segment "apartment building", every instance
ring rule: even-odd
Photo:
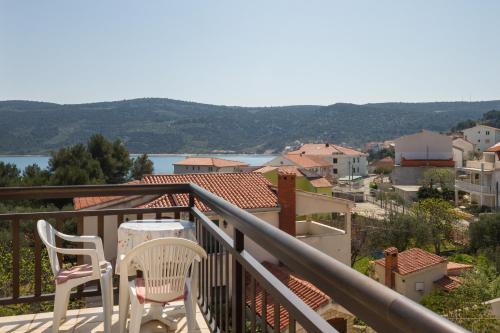
[[[476,152],[483,152],[500,141],[500,129],[485,125],[476,125],[476,126],[463,130],[464,139],[474,144],[474,148]]]

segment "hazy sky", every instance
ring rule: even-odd
[[[90,0],[80,1],[0,0],[0,100],[24,99],[71,103],[126,99],[140,97],[162,97],[218,104],[245,105],[331,104],[336,102],[425,101],[500,99],[500,1],[379,1],[218,1],[160,1]]]

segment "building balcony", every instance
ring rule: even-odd
[[[491,186],[475,184],[470,182],[459,180],[455,180],[455,186],[458,190],[470,193],[473,193],[487,195],[494,195],[495,193],[494,188]]]
[[[317,288],[327,297],[378,332],[466,332],[462,328],[314,248],[303,241],[299,237],[320,237],[325,230],[334,237],[344,237],[338,229],[309,224],[304,225],[297,239],[195,184],[142,184],[138,185],[111,185],[5,188],[0,188],[0,200],[59,200],[80,197],[182,194],[186,196],[185,206],[154,208],[105,208],[101,209],[0,213],[0,226],[3,231],[2,248],[7,280],[1,282],[0,308],[10,309],[13,314],[26,313],[21,316],[0,318],[0,331],[50,331],[51,319],[51,305],[55,298],[53,282],[47,263],[47,253],[36,231],[36,220],[44,219],[52,223],[60,230],[81,235],[88,217],[93,217],[97,224],[96,233],[105,243],[104,230],[108,231],[123,222],[128,215],[136,219],[174,217],[189,220],[195,225],[197,242],[210,254],[199,265],[200,276],[197,295],[198,312],[196,318],[198,332],[226,333],[261,332],[337,332],[333,326],[303,298],[273,272],[273,266],[261,263],[252,255],[249,244],[257,244],[292,274],[306,280]],[[94,301],[100,294],[99,288],[93,283],[72,292],[72,309],[68,313],[67,332],[102,331],[100,317],[102,310]],[[194,206],[199,201],[229,224],[231,232],[225,231]],[[78,258],[69,257],[64,262],[82,263]],[[156,328],[143,325],[143,331],[157,332]],[[116,305],[112,331],[117,330]],[[114,293],[119,294],[116,282]]]

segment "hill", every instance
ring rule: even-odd
[[[360,105],[341,103],[325,106],[312,105],[275,107],[247,107],[223,106],[156,98],[82,104],[61,104],[26,101],[0,101],[0,154],[46,153],[59,147],[85,141],[94,133],[101,133],[110,139],[121,138],[131,152],[166,153],[200,153],[221,150],[248,153],[270,151],[280,151],[284,146],[292,144],[296,141],[329,141],[358,147],[367,141],[390,139],[398,136],[415,132],[423,128],[438,131],[446,131],[460,121],[481,118],[484,113],[493,109],[500,109],[500,101],[470,102],[402,103],[380,103]]]

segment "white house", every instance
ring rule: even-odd
[[[364,176],[368,175],[368,169],[367,154],[354,149],[328,143],[323,144],[305,144],[297,150],[290,152],[285,156],[289,158],[294,155],[296,159],[301,158],[311,158],[317,161],[322,160],[328,163],[331,174],[322,176],[336,179],[340,178],[358,176]]]
[[[464,139],[468,140],[470,142],[475,145],[475,151],[479,152],[483,152],[500,141],[500,129],[485,125],[476,125],[476,126],[463,130]]]
[[[414,134],[401,137],[395,140],[395,167],[392,173],[392,180],[395,185],[417,185],[424,172],[428,169],[438,167],[453,170],[454,166],[452,143],[452,138],[432,131],[423,130]]]
[[[372,274],[372,278],[403,295],[417,302],[424,296],[433,290],[439,288],[445,291],[450,291],[459,286],[462,281],[456,277],[474,266],[451,262],[445,258],[418,248],[412,248],[399,253],[395,246],[384,250],[384,258],[373,261],[374,269]]]
[[[452,143],[453,155],[453,159],[455,163],[455,167],[459,168],[465,166],[466,161],[470,159],[472,154],[474,151],[474,145],[466,139],[458,137],[458,138],[453,139]]]
[[[467,192],[470,196],[471,202],[475,203],[481,206],[496,208],[500,206],[499,198],[500,166],[499,153],[500,155],[500,143],[484,151],[480,160],[474,160],[466,161],[466,165],[461,168],[457,168],[457,177],[455,181],[455,198],[458,205],[458,191]]]
[[[333,174],[333,164],[318,156],[295,155],[293,154],[287,154],[278,156],[265,164],[266,166],[273,167],[278,167],[293,166],[305,170],[310,171],[322,177],[331,178]]]
[[[199,173],[207,173],[218,172],[222,173],[227,172],[242,172],[242,168],[248,167],[248,164],[242,162],[210,157],[189,157],[185,159],[174,163],[174,174]]]

